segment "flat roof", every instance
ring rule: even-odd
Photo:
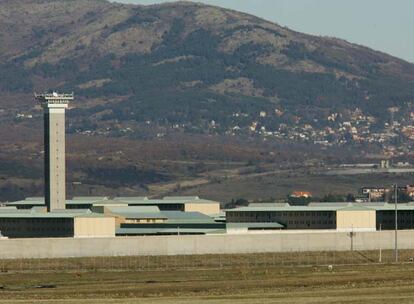
[[[247,207],[284,207],[290,204],[286,203],[249,203]]]
[[[0,218],[65,218],[88,217],[95,217],[99,218],[106,217],[111,217],[100,213],[95,213],[87,209],[71,209],[55,210],[47,213],[44,209],[34,208],[31,209],[18,209],[10,210],[12,209],[2,210],[0,208]]]
[[[125,206],[128,204],[125,202],[120,201],[105,199],[101,200],[72,200],[66,201],[66,204],[71,205],[86,205],[103,206],[107,205],[118,206]]]
[[[216,223],[214,219],[214,218],[199,212],[194,212],[172,211],[161,211],[162,214],[167,217],[167,223]]]
[[[107,208],[111,213],[115,215],[119,215],[126,218],[139,219],[162,219],[166,220],[169,218],[159,211],[158,207],[154,206],[140,206],[138,207],[109,207]]]
[[[286,205],[288,206],[280,207],[273,207],[269,206],[259,207],[260,206],[254,207],[241,207],[233,209],[227,209],[226,212],[234,212],[239,211],[246,212],[250,211],[253,212],[270,211],[268,212],[275,211],[327,211],[336,211],[341,208],[344,208],[342,207],[335,207],[331,206],[323,207],[318,207],[300,206],[296,206]]]
[[[168,197],[161,199],[149,199],[146,197],[117,197],[110,199],[107,197],[99,197],[95,196],[89,197],[82,197],[73,197],[72,199],[66,200],[66,205],[130,205],[162,205],[181,204],[190,203],[205,204],[218,203],[218,202],[202,199],[195,197]],[[17,206],[30,205],[43,206],[45,205],[45,201],[43,197],[34,197],[12,202],[8,202],[4,205],[11,206]]]
[[[180,200],[184,201],[189,200],[199,200],[201,199],[197,196],[167,196],[162,199],[164,200]]]
[[[158,206],[109,206],[104,208],[112,212],[118,212],[123,213],[121,212],[128,213],[159,213],[160,211]]]
[[[338,209],[338,211],[374,211],[376,210],[371,207],[370,207],[359,205],[354,204]]]
[[[122,216],[126,218],[147,219],[165,219],[167,223],[215,223],[214,217],[209,216],[199,212],[170,211],[160,211],[157,206],[122,206],[120,207],[117,206],[113,207],[104,207],[113,214]]]
[[[339,211],[348,211],[369,210],[382,211],[395,210],[395,206],[394,204],[379,202],[381,203],[351,203],[353,202],[346,203],[342,202],[336,203],[329,202],[327,203],[310,203],[309,205],[299,206],[292,205],[286,204],[283,206],[270,206],[266,204],[261,204],[263,205],[256,204],[253,206],[241,207],[233,209],[228,209],[224,211],[229,212],[266,212],[266,211],[270,212],[274,211],[275,212],[291,211],[308,212],[316,211],[316,212]],[[414,211],[414,201],[409,203],[401,203],[397,205],[397,210],[410,210]]]
[[[220,233],[225,233],[225,229],[219,229],[215,228],[211,229],[197,228],[118,228],[116,230],[116,234],[131,235],[142,234],[177,234],[181,233],[186,234],[199,234]]]
[[[163,199],[128,199],[119,200],[115,198],[114,200],[116,201],[123,202],[127,204],[135,204],[148,205],[155,204],[160,205],[181,204],[191,203],[200,204],[205,204],[218,203],[218,202],[202,199],[185,199],[181,198],[175,199],[171,198]]]
[[[277,222],[248,222],[246,223],[227,223],[226,226],[228,228],[273,228],[280,229],[285,227],[284,225]]]
[[[40,213],[22,212],[10,213],[12,212],[8,212],[6,213],[0,213],[0,218],[106,218],[104,217],[108,218],[111,217],[106,215],[95,213],[86,214],[78,213]]]
[[[24,200],[29,201],[44,201],[44,197],[28,197]]]
[[[27,205],[32,205],[41,206],[45,206],[45,204],[44,200],[20,200],[22,201],[9,202],[5,203],[6,206],[10,206]]]
[[[18,210],[16,206],[1,206],[0,209],[0,213],[3,212],[16,212]]]
[[[108,197],[104,196],[76,196],[72,198],[73,201],[80,200],[94,201],[98,201],[108,199]]]
[[[136,196],[130,197],[123,196],[119,197],[115,197],[114,200],[148,200],[148,197],[144,196]]]
[[[307,205],[307,206],[312,207],[325,207],[330,206],[334,207],[341,206],[345,207],[353,203],[351,202],[312,202]]]

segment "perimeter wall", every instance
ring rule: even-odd
[[[47,238],[25,239],[0,239],[0,259],[25,258],[52,258],[75,257],[111,256],[170,255],[219,254],[254,253],[267,252],[346,251],[350,250],[352,246],[356,250],[394,249],[394,231],[356,232],[351,240],[350,233],[329,231],[321,232],[288,231],[275,233],[259,234],[243,234],[231,235],[227,234],[199,236],[153,236],[131,237],[101,238]],[[403,249],[414,249],[414,230],[398,231],[398,248]]]

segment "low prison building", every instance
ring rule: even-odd
[[[395,225],[395,208],[394,204],[382,203],[310,203],[309,205],[303,206],[292,206],[288,204],[252,204],[246,207],[226,210],[227,231],[231,232],[255,230],[305,229],[315,229],[372,231],[380,229],[394,229]],[[399,229],[414,229],[414,203],[406,203],[402,204],[398,204],[398,225]]]
[[[16,210],[14,211],[9,210],[5,211],[0,211],[0,231],[2,236],[13,238],[57,237],[115,237],[115,221],[114,217],[105,216],[101,214],[97,214],[89,212],[48,212],[50,213],[32,210]]]
[[[122,197],[114,198],[114,201],[117,201],[126,203],[130,206],[156,206],[162,211],[171,211],[194,212],[199,212],[208,215],[215,215],[220,213],[220,203],[215,201],[202,199],[197,196],[191,197],[187,197],[169,196],[161,199],[151,199],[139,197]]]
[[[145,197],[118,197],[114,198],[102,197],[75,197],[66,201],[66,210],[61,210],[62,214],[56,212],[46,213],[44,197],[32,197],[20,201],[5,203],[3,208],[14,208],[15,215],[9,214],[3,215],[0,209],[0,220],[3,216],[3,224],[0,228],[5,236],[12,237],[74,237],[91,235],[98,236],[152,235],[187,234],[203,234],[221,232],[225,232],[225,224],[223,220],[216,222],[215,218],[220,216],[220,203],[195,197],[165,197],[161,199],[149,199]],[[100,224],[104,220],[100,218],[109,218],[113,223],[110,231]],[[97,225],[88,224],[93,216]],[[101,227],[100,231],[94,231],[95,227]]]

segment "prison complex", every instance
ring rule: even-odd
[[[351,230],[368,231],[395,229],[395,206],[385,203],[311,203],[306,206],[292,206],[288,204],[251,204],[246,207],[222,210],[220,202],[200,198],[196,196],[183,197],[173,196],[156,199],[144,197],[74,197],[67,200],[65,184],[65,110],[74,98],[74,94],[59,94],[54,92],[34,96],[44,109],[45,183],[44,197],[36,197],[14,202],[3,202],[0,207],[0,235],[11,238],[50,237],[103,237],[153,235],[179,235],[270,232],[281,230],[322,230],[345,231]],[[398,229],[414,229],[414,203],[398,204]]]
[[[161,199],[149,199],[145,197],[121,197],[117,198],[99,197],[75,197],[66,201],[66,209],[47,212],[44,197],[30,197],[20,201],[5,203],[5,207],[0,207],[0,229],[3,235],[9,237],[78,237],[93,236],[98,237],[109,236],[156,235],[183,235],[225,233],[225,222],[220,213],[220,202],[206,200],[196,197],[165,197]],[[88,222],[89,231],[77,229],[77,225]],[[110,225],[111,229],[102,229],[102,225]],[[85,218],[89,220],[80,220]]]

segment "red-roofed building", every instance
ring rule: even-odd
[[[306,191],[294,191],[291,195],[291,197],[298,198],[311,198],[312,196],[312,194],[310,192]]]

